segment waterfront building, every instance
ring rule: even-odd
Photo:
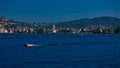
[[[57,33],[56,26],[54,25],[53,24],[52,33]]]

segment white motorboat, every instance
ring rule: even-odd
[[[27,47],[38,46],[35,44],[30,44],[28,43],[24,45]]]

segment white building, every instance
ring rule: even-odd
[[[52,32],[55,33],[57,32],[55,25],[53,25]]]

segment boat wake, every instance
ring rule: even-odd
[[[25,44],[25,47],[29,47],[40,46],[52,46],[65,45],[94,45],[98,44],[96,45],[101,44],[120,44],[120,42],[73,42],[69,43],[54,43],[42,44],[27,44],[29,43]]]

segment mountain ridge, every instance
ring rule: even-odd
[[[39,27],[43,27],[46,28],[44,27],[48,28],[52,27],[53,24],[56,25],[57,28],[63,27],[64,28],[78,28],[93,27],[97,27],[95,28],[104,26],[107,27],[120,27],[120,18],[107,16],[102,16],[100,17],[88,18],[84,18],[76,20],[74,20],[63,22],[51,23],[47,23],[37,22],[36,25],[39,25]],[[20,22],[12,20],[8,20],[6,19],[7,22],[11,23],[15,22],[14,23],[24,24],[27,25],[34,24],[36,23],[30,23]],[[2,17],[0,17],[0,22],[4,22],[5,21],[5,17],[0,16]]]
[[[115,27],[113,26],[119,27],[120,25],[120,18],[114,17],[104,16],[102,17],[88,18],[86,18],[75,20],[64,22],[57,23],[56,25],[61,25],[63,27],[67,26],[68,28],[74,26],[77,28],[85,27],[90,26],[98,26],[96,27],[105,26],[110,26]]]

